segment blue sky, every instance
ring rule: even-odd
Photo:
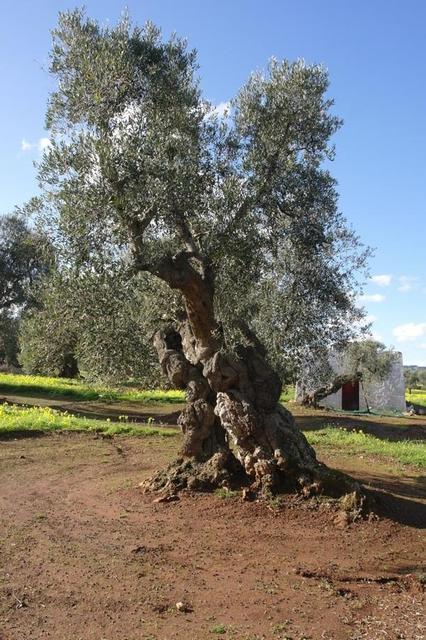
[[[309,62],[322,62],[328,67],[331,81],[330,93],[335,99],[335,110],[344,120],[344,126],[335,139],[337,154],[331,169],[339,183],[341,209],[365,242],[377,249],[371,264],[371,274],[377,277],[368,283],[364,303],[372,319],[374,332],[382,341],[403,351],[405,364],[426,365],[426,85],[425,81],[426,47],[424,32],[426,21],[426,2],[419,0],[262,0],[128,0],[127,6],[133,19],[139,23],[151,18],[167,35],[173,30],[185,36],[198,51],[202,84],[206,97],[218,104],[230,100],[252,70],[264,68],[269,57],[304,58]],[[43,127],[47,97],[52,84],[46,70],[50,39],[49,30],[55,25],[57,12],[75,6],[73,2],[54,0],[1,0],[2,18],[0,26],[0,70],[3,88],[0,112],[2,151],[0,159],[0,212],[7,212],[37,192],[33,165],[46,143],[47,134]],[[115,22],[126,4],[116,0],[86,0],[87,13],[103,21]]]

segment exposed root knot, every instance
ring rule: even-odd
[[[142,483],[141,487],[146,491],[161,492],[166,495],[174,495],[185,489],[192,491],[209,492],[221,487],[231,488],[244,482],[244,473],[240,464],[229,449],[221,449],[205,461],[201,461],[195,458],[179,458],[172,463],[164,470],[159,471],[155,476]]]

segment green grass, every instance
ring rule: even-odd
[[[216,496],[224,500],[232,500],[238,498],[240,494],[239,493],[238,491],[234,491],[226,488],[227,487],[220,487],[215,490],[214,493]]]
[[[63,397],[73,399],[77,401],[97,401],[112,402],[131,401],[143,404],[170,404],[185,402],[185,395],[183,391],[175,390],[143,390],[131,387],[115,387],[101,386],[84,382],[80,380],[40,376],[0,373],[0,393],[13,395],[40,396],[44,397],[59,398]],[[285,403],[294,400],[295,390],[293,386],[285,386],[281,394],[280,401]]]
[[[406,399],[407,401],[415,404],[420,405],[426,408],[426,389],[413,389],[411,395],[407,390],[406,395]]]
[[[304,433],[311,445],[329,447],[337,450],[342,453],[358,455],[362,454],[378,456],[405,464],[415,465],[419,467],[426,468],[426,442],[417,440],[391,441],[374,437],[359,430],[348,431],[343,428],[338,428],[329,426],[317,431],[308,431]]]
[[[224,625],[220,624],[215,626],[210,629],[210,633],[215,634],[222,635],[227,633],[227,629],[226,625]]]
[[[112,422],[108,420],[100,420],[74,416],[66,412],[62,412],[49,408],[27,407],[19,407],[15,405],[5,403],[0,405],[0,435],[13,436],[13,434],[31,431],[35,432],[74,431],[85,431],[115,435],[124,434],[134,436],[154,436],[173,437],[178,433],[174,430],[126,422]]]
[[[280,402],[282,403],[286,403],[290,401],[294,401],[295,393],[295,387],[293,386],[287,385],[289,386],[284,386],[280,396]]]
[[[144,404],[170,404],[184,402],[184,392],[176,390],[142,390],[135,388],[113,388],[89,384],[79,380],[60,378],[37,376],[21,375],[0,373],[0,393],[15,395],[53,397],[64,397],[76,400],[89,401],[87,400],[108,402],[135,401]]]

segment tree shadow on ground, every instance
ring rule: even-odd
[[[361,430],[365,433],[380,439],[393,441],[410,440],[426,440],[426,421],[418,418],[405,417],[401,418],[375,416],[367,414],[361,417],[350,415],[344,415],[322,410],[311,410],[305,413],[298,408],[290,407],[299,428],[304,431],[311,431],[320,430],[326,427],[330,426],[338,428],[342,428],[348,431],[357,430]]]
[[[385,517],[401,524],[420,529],[426,529],[426,503],[418,501],[383,491],[374,490],[371,492],[375,500],[376,506],[375,512],[381,517]]]
[[[357,459],[352,457],[348,465],[342,460],[343,464],[338,464],[339,469],[349,474],[361,483],[374,499],[374,512],[381,517],[385,517],[401,524],[421,529],[426,528],[426,477],[422,475],[397,476],[387,472],[385,466],[382,473],[380,468],[370,471],[363,465],[357,465]]]
[[[0,441],[5,441],[19,439],[37,438],[46,436],[49,432],[41,430],[35,430],[21,429],[17,428],[6,431],[0,433]]]

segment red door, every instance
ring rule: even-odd
[[[342,410],[359,410],[359,381],[350,381],[352,382],[345,383],[342,387]]]

